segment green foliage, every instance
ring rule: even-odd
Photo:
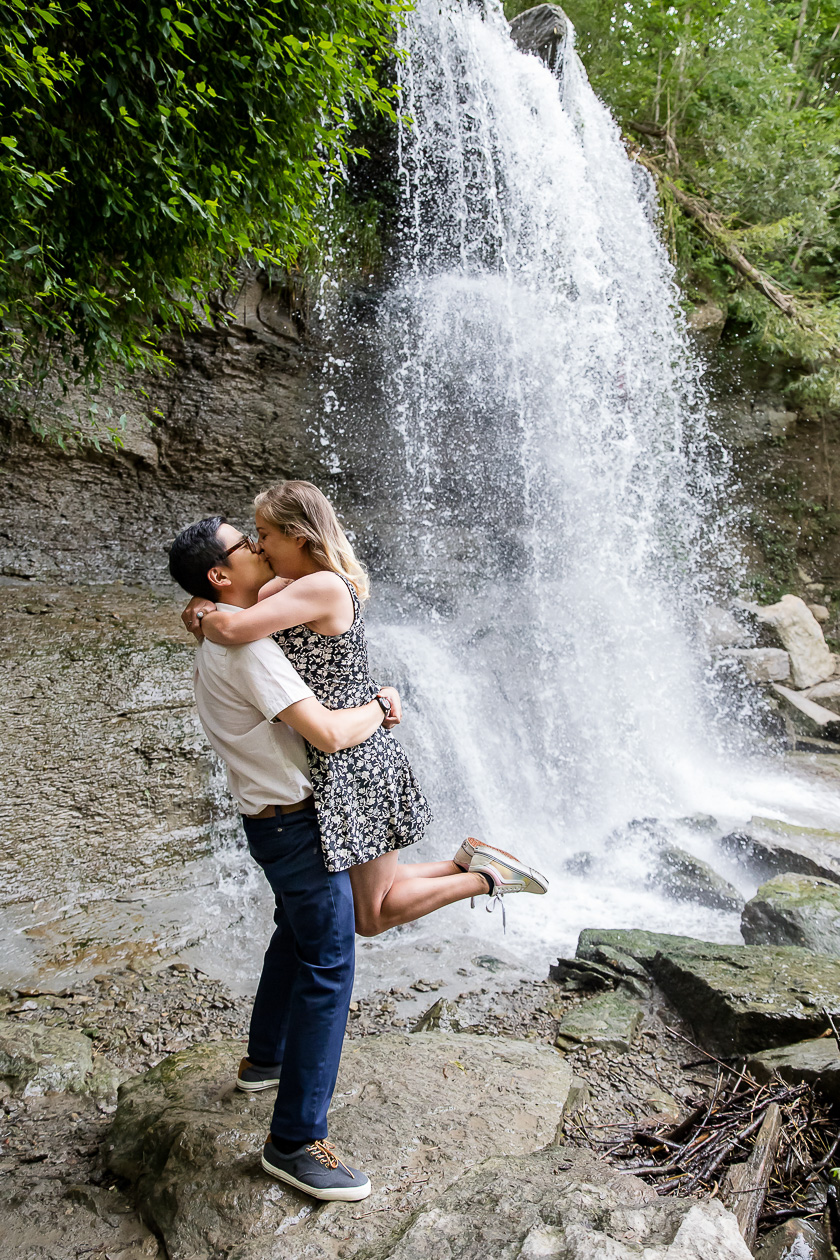
[[[657,158],[663,170],[689,191],[707,197],[747,257],[799,300],[813,329],[809,333],[781,315],[718,256],[694,223],[674,205],[665,205],[663,219],[667,240],[689,293],[712,295],[750,325],[754,337],[769,354],[782,353],[821,377],[815,393],[837,400],[840,377],[830,358],[838,351],[840,275],[840,0],[586,0],[566,0],[564,6],[576,28],[578,49],[596,90],[613,110],[626,133]],[[527,0],[507,0],[508,16],[528,6]]]
[[[380,70],[392,51],[393,28],[406,6],[402,0],[168,0],[162,6],[151,0],[0,0],[0,368],[3,385],[29,408],[46,380],[97,385],[109,363],[129,369],[165,363],[158,335],[214,317],[213,294],[241,255],[268,266],[284,267],[312,247],[319,203],[355,151],[353,110],[393,116],[392,95]]]

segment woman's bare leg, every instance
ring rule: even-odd
[[[398,862],[394,877],[394,883],[409,878],[421,877],[428,878],[438,878],[455,874],[464,873],[464,869],[450,860],[436,862],[422,863],[406,863]]]
[[[406,873],[398,877],[398,853],[392,851],[372,860],[352,867],[349,871],[354,896],[357,933],[364,936],[374,936],[392,927],[418,919],[442,907],[473,896],[488,893],[487,880],[481,874],[463,872],[452,863],[440,863],[408,865],[403,869]],[[451,871],[431,876],[415,874],[416,869],[426,867],[449,867]]]

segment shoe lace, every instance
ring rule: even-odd
[[[353,1171],[337,1157],[332,1144],[325,1140],[320,1140],[310,1144],[306,1148],[313,1156],[317,1160],[331,1170],[341,1166],[353,1180],[355,1178]]]
[[[506,914],[503,899],[503,895],[505,891],[503,887],[496,885],[494,891],[489,894],[489,903],[484,907],[488,913],[492,913],[495,909],[497,903],[500,904],[502,913],[503,934],[506,934]],[[471,909],[475,909],[475,895],[470,898]]]
[[[503,934],[506,934],[506,916],[503,895],[498,888],[490,898],[488,903],[485,907],[486,913],[493,913],[498,903],[501,909],[503,929]]]

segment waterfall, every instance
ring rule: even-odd
[[[515,46],[499,3],[419,0],[401,33],[399,167],[401,218],[398,253],[389,284],[373,310],[338,305],[326,318],[334,347],[320,422],[339,483],[361,497],[357,538],[375,576],[370,631],[378,673],[403,687],[407,709],[403,736],[438,820],[423,851],[447,856],[465,830],[527,857],[554,877],[557,896],[520,914],[535,931],[568,941],[588,921],[673,926],[674,908],[648,889],[645,840],[618,847],[613,840],[633,818],[755,812],[751,786],[733,772],[732,733],[713,710],[695,640],[697,613],[718,585],[737,579],[737,557],[725,541],[720,502],[720,456],[705,428],[702,384],[690,353],[671,266],[657,235],[655,198],[646,172],[627,158],[616,124],[588,84],[569,26],[556,72]],[[735,937],[738,919],[717,912],[680,910],[680,929]],[[680,841],[709,857],[708,848],[675,823]]]

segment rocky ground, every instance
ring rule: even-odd
[[[130,1187],[106,1170],[102,1147],[116,1108],[113,1095],[96,1098],[80,1093],[13,1093],[7,1082],[3,1089],[0,1162],[3,1254],[18,1260],[63,1260],[157,1256],[157,1243],[134,1211]],[[0,1029],[44,1027],[88,1037],[94,1057],[104,1057],[122,1079],[147,1071],[167,1055],[193,1045],[246,1036],[249,1000],[231,996],[222,984],[180,962],[159,970],[128,968],[101,975],[63,992],[16,991],[2,995]],[[570,1068],[588,1084],[592,1102],[586,1113],[586,1129],[645,1114],[675,1115],[707,1088],[712,1077],[706,1069],[680,1067],[686,1059],[686,1046],[666,1033],[665,1024],[682,1026],[674,1014],[652,1006],[629,1054],[612,1047],[583,1048],[567,1057]],[[486,986],[465,991],[457,1005],[461,1021],[478,1036],[519,1038],[552,1046],[562,1017],[580,1005],[583,995],[563,992],[555,982],[525,982],[499,990]],[[437,981],[420,977],[412,987],[381,990],[353,1003],[347,1033],[348,1041],[387,1031],[407,1031],[418,1021],[401,1013],[419,994],[427,994],[432,1008]]]
[[[249,1000],[232,996],[222,984],[180,962],[158,969],[137,965],[102,974],[62,992],[20,990],[6,993],[0,1006],[0,1039],[6,1049],[35,1027],[88,1038],[94,1063],[109,1064],[102,1093],[43,1093],[36,1078],[22,1092],[4,1084],[0,1160],[3,1254],[18,1260],[70,1260],[76,1257],[136,1260],[165,1254],[136,1211],[131,1186],[107,1170],[105,1144],[115,1109],[115,1082],[145,1072],[170,1054],[230,1038],[245,1041]],[[566,1063],[588,1088],[590,1103],[568,1127],[568,1141],[585,1147],[611,1124],[654,1117],[673,1120],[708,1094],[716,1074],[702,1062],[704,1056],[674,1034],[688,1035],[687,1026],[658,999],[645,1001],[642,1022],[628,1048],[615,1044],[583,1044],[567,1053]],[[353,1003],[347,1033],[348,1043],[383,1032],[406,1031],[417,1025],[416,998],[428,998],[429,1013],[421,1025],[446,1028],[447,1019],[480,1038],[510,1038],[552,1046],[562,1023],[592,997],[584,992],[565,991],[556,981],[524,981],[498,989],[490,983],[466,989],[456,1003],[434,1003],[439,981],[421,977],[411,986],[379,990]],[[237,1067],[235,1053],[230,1060],[231,1076]]]

